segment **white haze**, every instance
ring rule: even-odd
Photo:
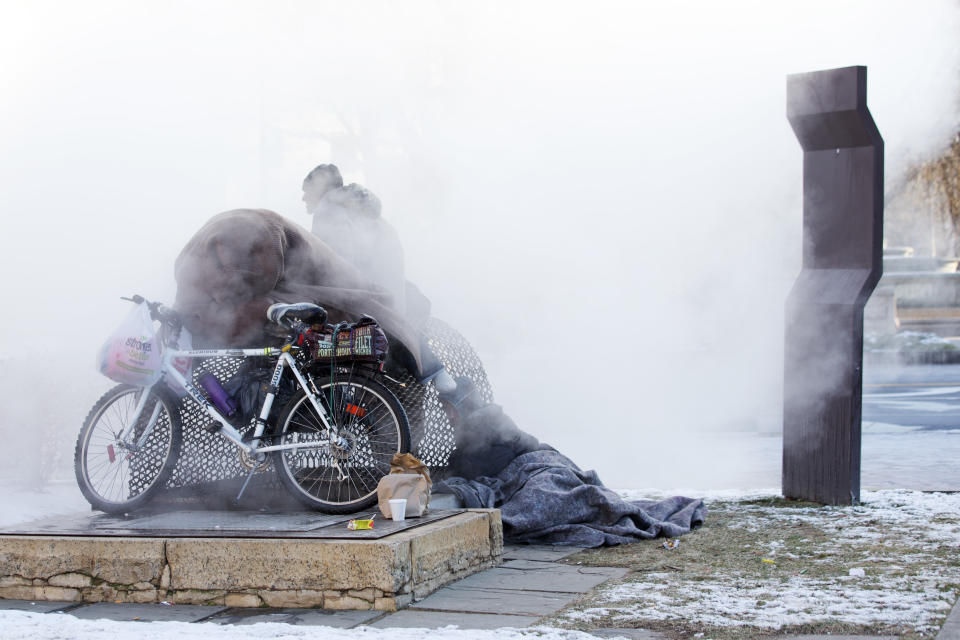
[[[60,474],[70,475],[72,443],[86,410],[109,384],[92,369],[94,351],[127,309],[116,298],[135,292],[167,301],[173,298],[172,262],[186,240],[214,213],[237,207],[270,208],[309,228],[298,187],[312,165],[329,161],[378,194],[405,244],[408,274],[433,300],[434,312],[469,338],[489,369],[497,399],[518,424],[618,486],[711,486],[752,461],[714,455],[697,441],[702,431],[779,429],[782,376],[783,299],[799,268],[801,153],[784,116],[787,73],[860,64],[868,65],[868,103],[886,141],[888,185],[912,162],[946,145],[960,121],[960,4],[955,1],[906,2],[548,3],[484,2],[4,2],[0,3],[0,210],[2,214],[2,431],[16,444],[43,430],[58,440]],[[37,457],[17,450],[15,458],[29,467]]]

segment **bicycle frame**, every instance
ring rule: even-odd
[[[172,382],[174,387],[186,392],[207,414],[221,425],[218,432],[249,455],[257,455],[279,450],[317,448],[330,445],[331,440],[260,447],[259,443],[264,434],[270,412],[285,369],[289,368],[314,408],[330,438],[335,439],[340,437],[336,425],[327,420],[327,414],[317,399],[315,385],[302,374],[288,347],[279,348],[217,349],[181,350],[167,346],[162,356],[162,377],[156,384]],[[257,418],[253,436],[245,443],[242,435],[218,410],[197,387],[190,382],[173,364],[174,359],[180,358],[249,357],[278,357],[271,379],[271,384]],[[121,442],[126,443],[129,436],[144,410],[149,393],[141,393],[133,418],[120,437]],[[155,426],[160,410],[159,402],[155,407],[143,433],[131,448],[135,450],[144,444]]]

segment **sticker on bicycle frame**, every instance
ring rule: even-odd
[[[215,357],[219,356],[226,357],[243,357],[244,353],[242,349],[210,349],[208,350],[192,350],[186,351],[183,355],[191,357]]]

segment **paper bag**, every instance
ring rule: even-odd
[[[419,517],[426,513],[429,503],[432,484],[427,467],[419,460],[411,454],[407,453],[403,454],[398,453],[392,458],[390,474],[381,479],[377,486],[378,505],[382,514],[387,518],[391,518],[389,499],[407,499],[405,517]]]
[[[378,496],[378,505],[382,514],[388,519],[392,517],[389,501],[391,499],[406,499],[405,517],[409,518],[422,516],[428,509],[430,490],[423,475],[417,474],[391,474],[382,478],[378,484],[377,490]]]

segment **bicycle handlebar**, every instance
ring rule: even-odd
[[[150,312],[152,319],[165,323],[175,324],[180,322],[179,314],[173,309],[158,302],[151,302],[138,294],[134,294],[131,298],[123,297],[120,298],[138,304],[146,303]]]

